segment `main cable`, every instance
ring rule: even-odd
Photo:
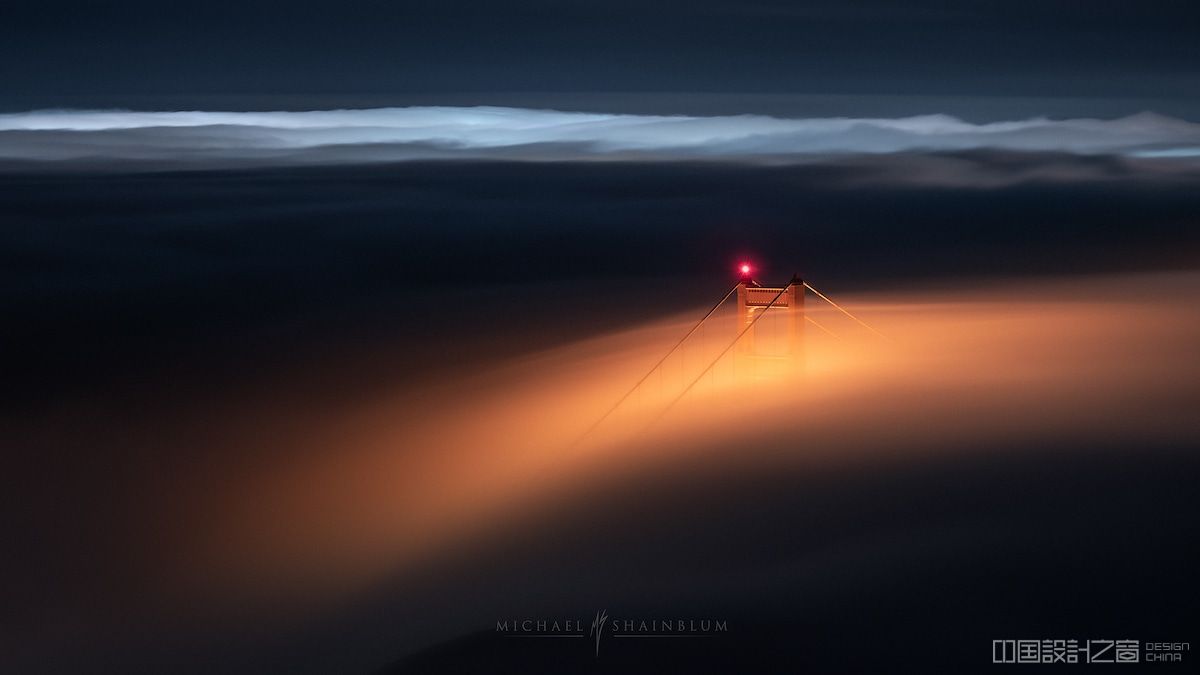
[[[802,282],[805,287],[810,290],[820,298],[828,303],[836,309],[883,339],[891,341],[889,337],[880,332],[846,310],[806,282]]]
[[[679,395],[674,398],[646,428],[650,428],[666,415],[725,355],[767,312],[774,304],[789,288],[790,284],[783,287],[779,292],[763,309],[718,355]]]
[[[573,442],[569,447],[574,447],[584,440],[610,416],[657,370],[665,363],[668,358],[712,316],[737,289],[741,282],[732,287],[683,337],[679,339],[661,359],[598,419]]]

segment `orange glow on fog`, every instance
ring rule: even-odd
[[[221,468],[218,486],[203,490],[173,583],[192,589],[206,602],[225,597],[234,604],[335,596],[362,589],[479,537],[630,474],[699,465],[792,469],[865,459],[883,453],[895,458],[934,452],[967,452],[972,444],[1035,439],[1171,439],[1200,437],[1200,422],[1174,414],[1178,401],[1193,398],[1200,375],[1200,319],[1193,310],[1200,295],[1200,275],[1180,275],[1022,286],[1011,283],[979,290],[833,297],[891,338],[885,341],[827,306],[809,302],[807,315],[826,329],[808,326],[800,359],[777,358],[784,335],[769,315],[756,330],[756,357],[736,349],[706,372],[705,368],[735,334],[734,316],[717,315],[594,433],[579,443],[579,435],[636,382],[696,320],[694,311],[503,362],[469,375],[437,375],[376,400],[295,421],[289,434],[264,439],[262,429],[226,442],[252,456],[267,442],[286,446],[286,456]],[[697,384],[664,416],[662,410],[693,379]]]

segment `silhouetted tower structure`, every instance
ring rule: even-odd
[[[749,265],[742,265],[740,269],[741,277],[737,287],[737,332],[746,332],[737,345],[735,356],[740,363],[738,369],[753,376],[761,372],[758,363],[764,361],[774,361],[802,368],[805,315],[804,311],[805,289],[803,281],[796,275],[783,287],[765,287],[753,279]],[[775,336],[770,345],[777,348],[766,352],[759,343],[755,332],[774,328]],[[782,332],[774,321],[768,322],[766,316],[758,317],[762,312],[781,312],[785,321]],[[781,341],[784,348],[777,349]]]

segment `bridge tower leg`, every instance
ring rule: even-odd
[[[805,352],[804,348],[805,326],[805,293],[804,282],[795,274],[789,284],[787,292],[789,321],[788,326],[788,341],[792,364],[798,372],[805,370]]]
[[[737,285],[737,311],[735,315],[735,335],[741,335],[743,331],[747,331],[735,346],[735,375],[752,375],[752,357],[755,353],[754,335],[755,331],[753,327],[756,309],[749,305],[748,290],[749,284],[754,283],[745,279]]]

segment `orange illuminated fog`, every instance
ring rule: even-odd
[[[298,414],[280,432],[234,431],[223,441],[242,455],[236,471],[213,465],[194,478],[206,486],[190,500],[192,514],[163,571],[169,586],[206,603],[242,605],[329,602],[448,555],[475,538],[521,527],[522,519],[570,503],[574,495],[614,485],[639,472],[711,466],[800,472],[837,462],[903,461],[923,454],[968,452],[980,444],[1037,441],[1193,441],[1200,436],[1200,418],[1186,407],[1200,392],[1200,276],[1181,274],[1039,282],[1026,280],[961,289],[848,294],[816,285],[888,338],[880,338],[809,295],[801,354],[786,359],[787,334],[776,316],[766,316],[755,329],[757,359],[735,347],[709,371],[703,370],[736,334],[729,303],[593,432],[580,438],[703,314],[715,298],[697,298],[694,310],[503,362],[466,374],[443,374],[328,415]],[[273,452],[254,460],[266,446],[287,446],[286,461]]]

